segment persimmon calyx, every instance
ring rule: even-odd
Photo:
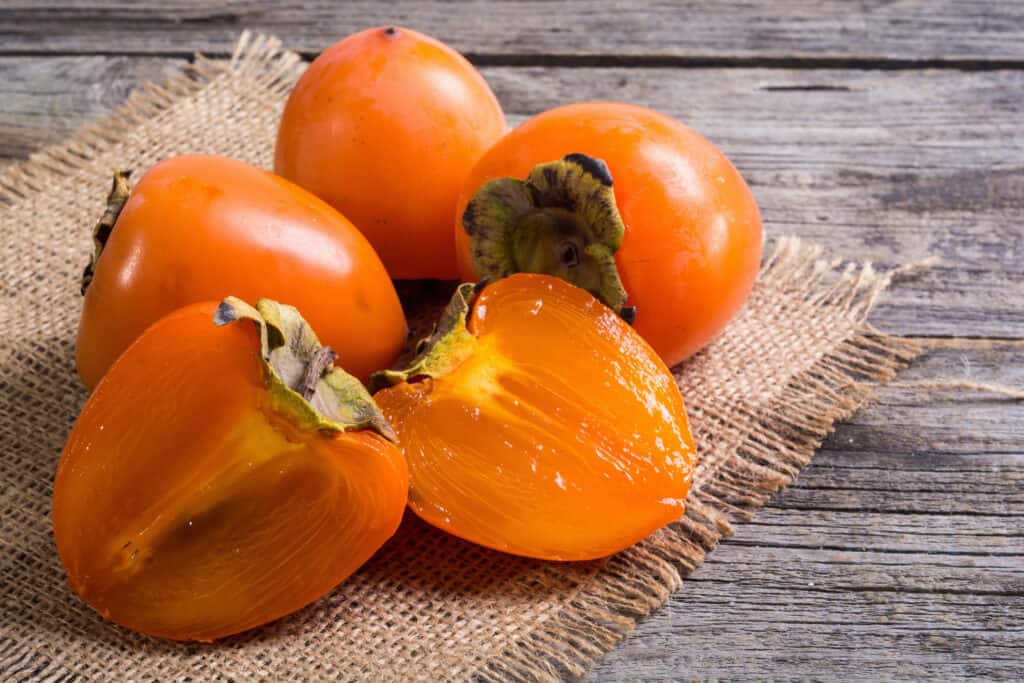
[[[114,170],[113,175],[113,184],[107,198],[107,205],[93,232],[93,252],[88,263],[83,271],[81,283],[81,294],[84,295],[92,280],[97,263],[121,212],[130,195],[130,186],[128,181],[131,171]]]
[[[368,384],[371,392],[418,378],[443,376],[458,366],[472,354],[476,339],[468,329],[467,321],[471,307],[480,286],[472,283],[462,283],[458,287],[435,325],[431,334],[418,342],[414,357],[403,370],[381,370],[370,376]]]
[[[621,243],[625,229],[615,201],[610,171],[604,161],[576,152],[559,160],[537,165],[524,180],[507,177],[490,180],[479,189],[470,201],[462,217],[463,228],[469,236],[474,269],[481,277],[496,279],[520,272],[555,275],[587,291],[630,321],[636,311],[624,308],[628,297],[619,276],[614,257]]]
[[[301,429],[331,434],[362,429],[371,429],[390,441],[397,440],[394,431],[361,382],[332,363],[336,354],[328,347],[322,346],[312,329],[295,308],[269,299],[259,299],[254,307],[235,297],[228,297],[218,306],[214,318],[214,324],[225,325],[241,319],[251,320],[256,326],[260,335],[261,355],[269,393],[275,410],[288,418]]]

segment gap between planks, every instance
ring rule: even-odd
[[[722,68],[727,69],[900,71],[941,70],[968,72],[1013,71],[1024,70],[1024,59],[931,58],[852,57],[846,56],[768,56],[577,54],[512,54],[469,52],[463,54],[476,67],[493,67],[683,69]],[[49,58],[78,57],[113,57],[178,59],[193,63],[196,58],[196,52],[171,50],[165,51],[123,50],[112,49],[72,51],[68,50],[5,50],[0,46],[0,57]],[[202,50],[203,57],[213,59],[230,58],[231,52]],[[306,61],[314,60],[320,52],[299,50],[298,54]],[[814,86],[806,88],[787,88],[791,90],[819,91],[824,89]]]

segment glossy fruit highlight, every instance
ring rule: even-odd
[[[405,371],[377,373],[371,382],[384,387],[374,398],[395,429],[410,467],[410,508],[430,524],[475,543],[514,554],[560,561],[598,558],[620,551],[682,514],[696,458],[683,401],[673,377],[651,348],[618,316],[585,291],[552,276],[514,275],[474,292],[473,285],[461,285],[433,336],[423,344],[420,354]]]
[[[322,596],[363,564],[396,530],[406,504],[408,473],[391,431],[360,382],[330,364],[332,356],[292,308],[261,299],[256,310],[233,298],[221,303],[198,303],[176,311],[153,325],[116,361],[91,395],[66,444],[54,486],[53,521],[56,544],[70,583],[85,601],[110,620],[143,633],[171,639],[207,641],[237,633],[292,612]]]
[[[367,241],[343,216],[314,196],[278,176],[236,160],[195,154],[171,158],[152,167],[130,192],[126,179],[117,175],[107,211],[96,230],[96,254],[85,275],[83,309],[75,353],[79,374],[86,385],[93,388],[121,352],[152,323],[183,305],[235,295],[251,301],[263,295],[295,304],[338,355],[342,366],[361,379],[393,362],[406,341],[406,324],[398,297],[382,264]]]

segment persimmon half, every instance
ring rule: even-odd
[[[145,634],[179,640],[211,641],[271,621],[313,602],[355,571],[395,532],[406,506],[408,471],[390,429],[361,382],[331,364],[332,356],[293,308],[262,299],[255,309],[235,298],[221,303],[198,303],[173,312],[146,330],[111,367],[89,398],[70,435],[56,475],[52,511],[55,541],[71,585],[88,604],[112,621]]]
[[[394,279],[457,279],[452,227],[459,190],[476,160],[506,132],[504,113],[483,76],[460,53],[431,37],[406,28],[391,26],[370,29],[347,37],[322,52],[299,79],[288,99],[281,118],[275,150],[275,171],[324,199],[351,220],[371,242]]]
[[[307,191],[267,171],[233,159],[201,155],[172,157],[152,167],[132,189],[123,174],[117,174],[104,216],[96,227],[95,254],[83,280],[84,300],[76,347],[77,368],[84,383],[92,389],[122,351],[153,322],[184,305],[235,295],[252,302],[262,295],[295,305],[337,354],[342,367],[364,381],[372,371],[391,365],[406,343],[407,328],[401,305],[386,270],[368,242],[346,218]]]
[[[553,276],[521,274],[487,285],[478,295],[471,284],[460,285],[436,330],[406,370],[376,373],[370,383],[382,388],[374,398],[396,431],[410,470],[410,508],[428,523],[480,545],[523,556],[557,560],[586,560],[618,552],[683,514],[696,457],[681,393],[671,373],[650,346],[621,318],[587,292]]]
[[[589,102],[557,107],[527,120],[488,150],[466,179],[458,203],[455,233],[460,272],[463,280],[495,279],[513,272],[540,272],[559,276],[590,291],[607,304],[635,321],[635,328],[672,367],[702,348],[720,332],[746,300],[758,272],[762,250],[762,225],[756,201],[736,167],[711,142],[673,118],[640,106],[610,102]]]

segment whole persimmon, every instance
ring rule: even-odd
[[[56,476],[52,513],[56,545],[72,586],[90,606],[114,622],[149,635],[179,640],[208,641],[246,630],[292,612],[317,599],[355,571],[396,531],[406,505],[408,472],[390,429],[361,383],[330,363],[333,352],[322,346],[295,309],[262,299],[255,308],[230,297],[219,306],[214,302],[193,304],[170,314],[146,330],[112,366],[88,400],[68,439]]]
[[[762,226],[756,201],[737,169],[713,144],[675,119],[643,107],[613,102],[589,102],[555,108],[528,120],[495,144],[478,162],[466,180],[458,201],[455,234],[462,279],[497,278],[513,272],[539,272],[558,275],[592,292],[605,303],[634,321],[636,329],[672,367],[711,341],[740,308],[754,284],[762,252]]]
[[[682,515],[696,459],[682,397],[671,373],[650,346],[620,317],[588,293],[554,276],[519,274],[489,284],[477,295],[472,284],[460,285],[434,334],[422,344],[420,354],[405,370],[376,373],[370,382],[381,389],[374,398],[395,430],[410,470],[410,508],[428,523],[470,541],[512,554],[552,560],[587,560],[618,552]]]
[[[376,248],[393,279],[455,279],[458,274],[451,231],[459,191],[473,164],[507,129],[500,105],[480,73],[462,56],[436,39],[406,28],[379,27],[351,35],[324,51],[306,70],[289,97],[280,122],[275,155],[275,171],[324,199],[354,222]]]
[[[83,280],[84,299],[76,346],[77,367],[84,384],[93,388],[121,352],[152,323],[184,305],[236,295],[251,301],[263,295],[295,304],[336,352],[344,368],[364,381],[371,372],[392,364],[405,344],[408,327],[392,281],[370,245],[345,217],[305,190],[271,173],[236,160],[213,156],[191,155],[170,158],[152,167],[131,190],[124,175],[117,173],[106,211],[95,232],[96,252]]]

